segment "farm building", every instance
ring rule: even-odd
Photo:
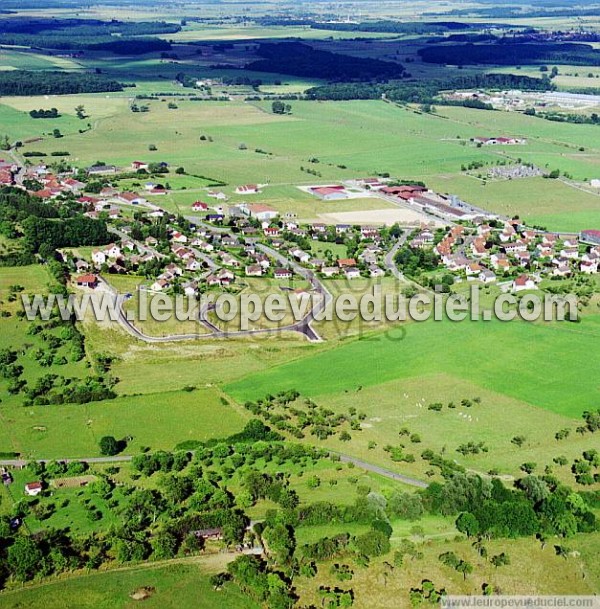
[[[600,245],[600,230],[588,229],[590,230],[585,230],[580,233],[580,239],[582,242],[594,245]]]
[[[348,198],[348,194],[343,186],[333,185],[335,186],[314,187],[310,189],[310,192],[324,201],[341,200]]]
[[[236,194],[247,195],[252,194],[256,194],[260,193],[260,189],[258,185],[254,184],[248,184],[246,185],[238,186],[236,189]]]
[[[260,221],[268,221],[277,218],[279,214],[276,210],[266,205],[262,204],[255,204],[251,205],[245,205],[239,206],[245,214],[251,217],[255,218]]]

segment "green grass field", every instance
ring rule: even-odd
[[[487,322],[433,322],[407,325],[392,332],[354,341],[319,354],[271,369],[225,386],[225,390],[240,400],[252,399],[292,387],[311,397],[355,391],[358,386],[367,387],[391,381],[442,372],[556,413],[575,418],[594,404],[597,396],[597,379],[588,372],[599,364],[595,347],[600,333],[600,316],[589,316],[579,324],[542,324]],[[546,379],[543,384],[538,383],[540,378]]]
[[[215,592],[209,582],[209,575],[223,569],[228,556],[224,555],[167,563],[140,565],[110,572],[98,573],[48,583],[28,589],[0,594],[0,606],[4,609],[14,609],[27,607],[31,609],[63,609],[76,607],[80,609],[131,609],[140,605],[152,609],[194,609],[198,607],[227,607],[231,609],[258,609],[259,606],[233,586],[228,586],[221,591]],[[129,595],[144,587],[152,587],[156,590],[144,601],[134,600]]]
[[[325,204],[297,190],[296,185],[335,181],[382,172],[404,179],[420,179],[437,189],[504,213],[519,213],[528,220],[562,230],[577,230],[600,225],[600,197],[557,182],[538,179],[490,182],[483,187],[478,179],[461,174],[461,166],[478,160],[491,166],[500,161],[529,161],[549,170],[557,168],[580,181],[600,176],[596,130],[584,125],[558,124],[516,113],[482,111],[440,106],[437,115],[426,115],[379,101],[336,102],[292,102],[292,116],[273,116],[267,102],[198,102],[177,100],[178,110],[167,108],[167,99],[148,102],[151,112],[131,114],[126,94],[100,94],[51,98],[4,98],[0,107],[0,119],[7,124],[11,137],[22,139],[38,136],[44,140],[26,145],[23,151],[34,150],[49,153],[60,148],[71,153],[70,160],[81,167],[99,160],[127,167],[133,159],[165,160],[175,167],[183,166],[188,173],[228,183],[224,190],[236,202],[243,199],[234,195],[235,186],[246,183],[271,184],[258,199],[272,205],[282,212],[294,211],[303,219],[314,219],[319,212],[385,207],[386,203],[366,200]],[[202,195],[208,181],[166,176],[174,191],[160,200],[171,212],[184,209]],[[527,146],[479,148],[464,142],[477,135],[501,135],[527,136]],[[52,121],[30,119],[27,112],[33,108],[56,105],[63,117]],[[82,122],[74,117],[74,107],[83,103],[90,118]],[[58,126],[65,136],[59,140],[43,135]],[[77,131],[89,121],[93,129],[82,134]],[[310,175],[301,169],[317,170],[319,176]],[[159,150],[150,153],[149,146],[154,144]],[[202,135],[213,139],[200,141]]]
[[[600,196],[581,191],[560,181],[541,178],[527,178],[519,180],[489,181],[485,183],[471,176],[464,175],[456,177],[450,176],[436,177],[431,180],[431,185],[442,193],[460,193],[465,200],[481,207],[507,216],[518,215],[529,223],[544,226],[549,230],[562,231],[578,231],[586,227],[600,226]]]
[[[234,407],[222,405],[216,393],[209,389],[200,389],[191,392],[179,391],[120,397],[112,400],[84,405],[67,405],[23,408],[17,405],[10,408],[4,408],[1,415],[0,446],[4,450],[16,451],[27,457],[50,458],[86,457],[99,454],[98,442],[103,435],[112,435],[120,439],[129,436],[133,437],[125,452],[129,454],[137,452],[143,445],[158,449],[173,449],[177,443],[187,440],[205,440],[215,437],[223,437],[241,430],[247,417]]]

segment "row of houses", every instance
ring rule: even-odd
[[[477,225],[473,231],[460,224],[452,227],[434,249],[447,269],[454,273],[464,273],[468,279],[491,283],[520,269],[532,274],[539,279],[546,277],[568,278],[577,273],[590,274],[598,273],[600,265],[600,246],[593,246],[583,252],[578,237],[568,237],[561,239],[555,234],[530,230],[520,225],[518,220],[507,221],[500,229],[484,223]],[[533,278],[523,273],[513,285],[514,291],[532,288]],[[412,246],[424,247],[431,244],[432,234],[423,231],[420,235],[415,236],[411,242]]]

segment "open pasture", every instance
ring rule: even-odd
[[[442,372],[510,397],[568,417],[578,418],[583,411],[593,406],[598,400],[597,377],[588,373],[600,364],[596,346],[600,332],[600,316],[586,316],[580,323],[472,322],[434,322],[406,324],[387,333],[368,336],[306,358],[276,367],[262,373],[225,385],[225,390],[241,401],[258,398],[285,389],[296,389],[305,395],[316,398],[384,383],[393,380]]]
[[[231,609],[258,609],[259,605],[232,585],[223,590],[216,592],[209,581],[209,575],[224,570],[227,562],[235,556],[224,554],[156,564],[149,563],[108,572],[99,572],[31,587],[27,589],[2,593],[0,603],[4,609],[14,609],[25,607],[32,609],[63,609],[67,607],[77,607],[81,609],[132,609],[142,604],[147,609],[191,609],[200,606],[210,607],[225,606]],[[133,599],[130,595],[146,587],[152,588],[152,592],[142,601]]]
[[[98,442],[102,436],[111,435],[119,439],[131,438],[125,453],[136,453],[144,446],[160,449],[172,450],[177,443],[187,440],[205,440],[215,437],[223,437],[241,430],[246,418],[244,413],[221,403],[216,392],[208,388],[202,388],[194,391],[177,391],[122,397],[111,400],[83,405],[58,405],[24,408],[17,406],[2,411],[2,426],[0,430],[0,445],[3,449],[18,452],[27,458],[58,458],[87,457],[99,455]]]
[[[133,159],[163,160],[192,174],[227,183],[223,189],[234,204],[245,199],[234,194],[236,186],[247,183],[270,184],[256,199],[272,205],[281,212],[295,212],[300,219],[317,219],[320,214],[387,208],[385,203],[370,201],[321,202],[296,190],[295,185],[332,182],[384,172],[402,179],[421,180],[437,189],[502,213],[520,214],[529,221],[544,224],[555,230],[577,230],[598,225],[599,196],[550,180],[517,180],[489,183],[484,187],[478,177],[461,174],[461,167],[475,161],[487,164],[479,171],[483,175],[498,162],[531,162],[547,170],[560,169],[580,181],[600,176],[596,130],[593,126],[552,123],[520,114],[440,107],[437,114],[427,115],[379,101],[338,102],[293,102],[291,116],[272,115],[269,103],[176,101],[177,109],[169,109],[167,99],[148,102],[149,113],[131,113],[126,96],[83,95],[60,98],[4,99],[0,112],[8,120],[13,138],[39,136],[53,123],[57,123],[66,136],[57,141],[51,137],[25,146],[23,151],[38,150],[48,153],[59,148],[71,152],[71,160],[83,167],[99,160],[127,167]],[[178,211],[200,197],[207,182],[182,183],[174,175],[171,194],[161,200],[171,211]],[[478,135],[511,135],[527,137],[528,145],[478,148],[467,141]],[[31,108],[55,105],[64,116],[56,121],[35,120],[25,114]],[[74,107],[82,103],[90,118],[83,122],[74,118]],[[84,122],[92,123],[92,131],[77,132]]]
[[[442,176],[431,179],[431,186],[442,193],[459,193],[462,198],[482,208],[508,216],[518,215],[528,223],[544,226],[549,230],[558,231],[575,231],[600,226],[600,196],[587,192],[558,180],[539,178],[526,178],[518,180],[489,180],[485,183],[470,174],[459,176]]]
[[[550,412],[544,412],[532,405],[455,376],[432,373],[388,382],[354,391],[343,392],[318,398],[317,403],[336,412],[347,412],[351,405],[367,415],[360,432],[351,432],[352,441],[345,444],[335,437],[321,443],[328,448],[351,454],[365,461],[393,469],[397,467],[404,473],[426,480],[430,464],[419,457],[423,450],[429,449],[459,463],[470,470],[485,472],[495,469],[502,475],[519,477],[521,464],[528,462],[537,463],[539,472],[558,455],[565,455],[570,463],[593,445],[592,436],[582,436],[574,432],[574,421],[570,417]],[[384,449],[386,445],[397,446],[401,443],[405,445],[405,452],[415,455],[416,462],[395,464]],[[463,455],[455,450],[462,444],[483,441],[489,451],[471,455]],[[568,466],[555,466],[552,473],[571,486],[574,482]],[[573,430],[565,441],[555,441],[554,434],[564,427]],[[419,441],[415,443],[398,433],[404,428],[419,436]],[[516,436],[523,436],[527,439],[520,448],[510,441]],[[428,409],[429,404],[443,403],[441,412]],[[461,404],[462,400],[471,400],[469,407]],[[480,403],[473,402],[473,398],[480,398]]]

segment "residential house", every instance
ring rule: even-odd
[[[340,269],[338,268],[340,267],[324,267],[321,269],[321,273],[326,277],[331,277],[339,274]]]
[[[307,263],[310,261],[311,255],[306,252],[298,248],[294,248],[290,250],[290,254],[297,260],[302,263]]]
[[[358,268],[354,267],[347,267],[349,268],[344,268],[344,272],[346,279],[353,279],[360,278],[360,271]]]
[[[291,278],[293,274],[291,270],[290,269],[282,268],[278,268],[274,269],[274,275],[275,279],[287,279]]]
[[[168,273],[173,276],[181,276],[183,273],[182,268],[177,265],[174,263],[170,263],[164,269],[166,273]]]
[[[274,237],[278,237],[280,234],[280,229],[276,227],[268,227],[263,230],[264,235],[271,238]]]
[[[196,258],[192,258],[190,259],[189,259],[186,265],[186,271],[190,272],[194,272],[199,270],[202,268],[202,264],[195,259]]]
[[[171,240],[178,243],[186,243],[189,241],[188,240],[187,236],[177,231],[174,231],[171,235]]]
[[[86,274],[76,278],[76,285],[79,287],[84,287],[92,289],[96,288],[98,284],[98,277],[93,274]]]
[[[39,495],[43,490],[43,486],[41,482],[37,481],[36,482],[32,482],[25,484],[25,494],[32,497]]]
[[[98,250],[94,250],[92,253],[92,262],[97,266],[101,266],[106,263],[107,256],[106,255],[103,251]]]
[[[208,211],[209,207],[206,203],[200,201],[196,201],[191,206],[193,211]]]
[[[227,266],[238,267],[241,265],[240,261],[236,258],[226,252],[219,252],[220,257],[223,264]]]
[[[561,257],[573,260],[577,259],[579,256],[579,251],[577,247],[569,247],[565,246],[560,252]]]
[[[467,277],[478,277],[480,274],[484,269],[483,268],[479,263],[475,262],[474,262],[469,263],[469,264],[465,270]]]
[[[86,185],[82,182],[72,178],[67,178],[66,180],[62,181],[62,185],[64,189],[74,194],[77,194],[84,189]]]
[[[561,264],[561,265],[554,268],[552,274],[557,277],[567,277],[571,276],[572,272],[570,267],[566,264]]]
[[[138,194],[133,192],[124,192],[117,195],[114,199],[124,204],[128,204],[135,205],[142,204],[146,203],[146,199]]]
[[[182,287],[184,291],[184,294],[189,297],[193,297],[196,295],[198,288],[198,283],[196,280],[192,280],[183,284]]]
[[[497,279],[496,274],[492,271],[488,269],[482,269],[478,276],[479,281],[480,281],[485,284],[494,283]]]
[[[107,258],[114,259],[121,257],[122,251],[120,247],[113,242],[105,247],[104,252]]]
[[[515,279],[512,284],[512,291],[517,292],[525,290],[533,290],[537,288],[536,284],[532,278],[526,275],[521,275]]]
[[[259,264],[252,264],[254,265],[249,265],[245,267],[245,274],[250,277],[261,276],[263,271],[262,266]]]
[[[598,262],[586,261],[582,261],[580,264],[580,271],[585,274],[594,274],[598,273],[599,267]]]
[[[169,280],[164,278],[160,278],[162,279],[158,279],[150,286],[150,290],[155,292],[159,292],[165,290],[169,288],[171,284]]]

